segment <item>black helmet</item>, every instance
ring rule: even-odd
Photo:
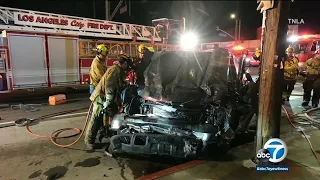
[[[122,64],[126,62],[127,62],[128,66],[131,67],[132,67],[133,63],[132,58],[129,56],[125,54],[122,54],[118,55],[118,60],[120,64]]]

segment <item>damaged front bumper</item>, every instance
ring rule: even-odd
[[[150,134],[139,133],[135,134],[119,134],[112,137],[110,141],[109,152],[113,154],[118,153],[123,154],[121,153],[138,154],[151,155],[170,156],[178,158],[195,158],[199,153],[202,149],[202,141],[195,139],[189,139],[184,137],[178,136],[172,136],[161,134]]]
[[[165,155],[180,158],[193,158],[198,157],[205,151],[207,146],[211,144],[216,144],[227,143],[234,138],[233,131],[229,128],[225,130],[226,126],[224,122],[221,124],[215,124],[207,114],[199,109],[193,109],[183,108],[183,110],[176,111],[177,109],[167,105],[150,105],[152,114],[144,115],[140,115],[138,114],[130,116],[123,114],[119,114],[114,117],[111,124],[110,130],[117,132],[117,134],[111,137],[109,152],[113,154],[114,153],[144,154],[153,155]]]

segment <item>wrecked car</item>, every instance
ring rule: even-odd
[[[116,115],[112,120],[110,130],[117,133],[110,138],[109,153],[124,153],[158,155],[163,155],[181,158],[196,158],[202,156],[209,146],[214,144],[220,147],[229,144],[234,138],[237,133],[242,133],[253,116],[252,109],[249,102],[242,98],[247,94],[240,92],[243,88],[239,82],[237,72],[234,65],[235,62],[225,49],[217,49],[212,52],[192,52],[188,51],[168,52],[169,51],[156,52],[153,56],[150,63],[144,72],[145,82],[145,87],[143,91],[143,97],[138,96],[137,92],[137,88],[133,85],[127,89],[124,102],[127,105],[124,113]]]

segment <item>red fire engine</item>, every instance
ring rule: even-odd
[[[213,48],[215,45],[222,48],[228,49],[229,51],[233,56],[235,60],[238,60],[243,54],[244,50],[248,50],[248,55],[246,56],[246,60],[245,65],[248,66],[258,66],[260,65],[260,61],[257,61],[252,58],[252,54],[254,53],[256,48],[260,47],[261,43],[261,41],[259,40],[247,40],[240,43],[235,43],[234,41],[230,42],[221,42],[209,43],[205,43],[201,44],[200,51],[205,52],[209,52],[213,50]]]
[[[300,69],[301,67],[306,61],[314,56],[314,52],[319,48],[320,35],[302,35],[300,36],[292,36],[288,38],[289,43],[290,41],[290,46],[294,48],[295,55],[299,60],[299,65]]]
[[[163,36],[159,35],[161,31],[161,27],[171,34],[172,29],[170,23],[175,23],[179,20],[162,19],[153,21],[155,27],[101,20],[49,13],[18,9],[4,7],[0,7],[0,29],[3,33],[0,37],[0,93],[21,89],[47,88],[60,86],[71,86],[79,84],[83,84],[87,83],[89,70],[92,60],[95,55],[92,51],[93,48],[102,43],[110,48],[110,60],[106,61],[108,66],[112,65],[118,54],[125,53],[134,56],[137,52],[137,47],[141,44],[152,44],[155,50],[159,51],[163,49],[169,50],[175,50],[180,47],[177,45],[164,44],[168,36],[164,33],[165,39],[163,42]],[[104,40],[100,41],[94,40],[95,37],[119,40],[117,41]],[[86,40],[80,38],[83,37],[91,37],[91,40]],[[184,28],[184,19],[182,19],[180,25]],[[120,43],[120,39],[129,41]]]

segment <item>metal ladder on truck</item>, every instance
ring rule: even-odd
[[[92,61],[95,56],[95,53],[91,50],[94,49],[97,45],[101,44],[105,44],[108,48],[111,48],[109,52],[109,58],[107,62],[107,66],[111,66],[116,59],[117,61],[117,55],[122,54],[127,54],[135,58],[138,54],[137,49],[140,44],[144,44],[152,46],[157,51],[167,50],[168,51],[175,51],[179,50],[179,46],[178,45],[166,44],[152,44],[140,42],[125,42],[109,41],[105,41],[83,40],[79,40],[79,54],[80,68],[81,80],[81,84],[85,84],[88,82],[89,76],[89,71]]]
[[[79,47],[78,56],[80,60],[79,65],[79,71],[80,79],[72,80],[72,84],[84,83],[85,77],[88,73],[91,62],[93,57],[91,49],[99,43],[103,43],[110,47],[117,44],[117,48],[112,48],[110,55],[111,60],[118,54],[122,53],[120,49],[126,53],[134,56],[137,52],[136,50],[139,45],[138,41],[143,41],[153,45],[156,51],[164,49],[169,51],[178,49],[178,45],[167,45],[160,35],[162,29],[164,29],[165,38],[173,32],[173,25],[177,24],[184,29],[184,21],[165,19],[167,18],[153,21],[153,25],[157,27],[139,25],[80,17],[57,14],[35,11],[12,8],[4,7],[0,7],[0,30],[5,30],[10,43],[10,34],[20,34],[20,36],[36,35],[44,37],[45,51],[45,56],[49,56],[51,50],[47,47],[53,47],[48,40],[51,37],[57,36],[60,38],[71,38],[77,41]],[[38,71],[25,70],[32,73],[28,75],[30,82],[22,84],[16,80],[20,75],[22,79],[25,75],[14,74],[16,68],[14,65],[8,68],[10,86],[10,90],[17,89],[52,87],[51,79],[53,78],[51,71],[52,67],[42,67],[39,72],[43,73],[41,83],[35,84],[32,77],[39,77]],[[105,38],[132,41],[127,43],[112,41],[104,41],[82,40],[78,38],[82,36],[90,37],[94,38]],[[44,57],[48,62],[44,63],[48,65],[58,61],[50,60],[50,58]],[[71,81],[59,83],[62,87],[62,83],[71,85]],[[16,50],[7,47],[12,54]],[[70,77],[66,74],[64,75],[58,74],[62,77]],[[161,42],[164,44],[155,44]]]

